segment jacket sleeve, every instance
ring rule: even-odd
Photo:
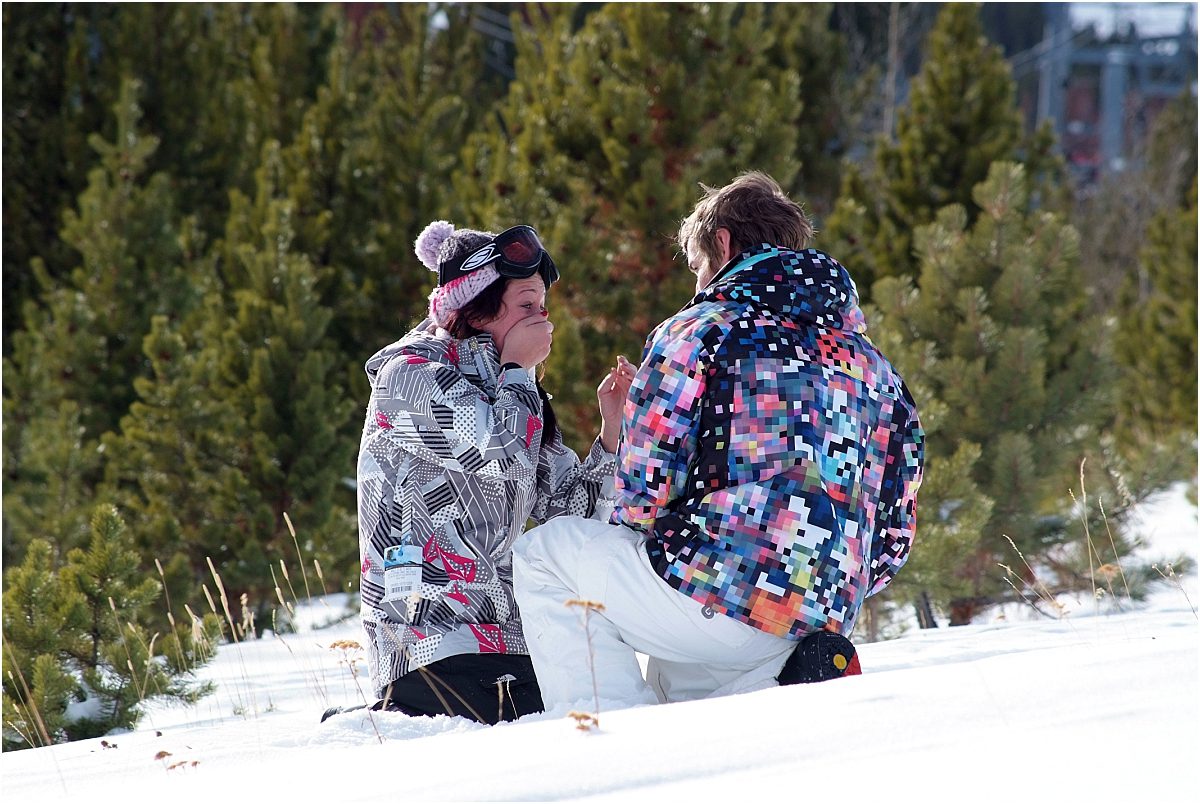
[[[899,428],[892,434],[887,453],[887,464],[884,468],[876,532],[872,547],[871,577],[868,596],[879,593],[888,586],[898,571],[906,563],[914,539],[916,526],[916,497],[922,480],[924,459],[924,436],[913,401],[906,388],[902,387],[902,404],[898,401],[897,407],[903,411],[903,417],[898,417]]]
[[[573,451],[564,445],[560,436],[543,445],[537,474],[538,492],[531,518],[539,524],[559,515],[591,517],[595,514],[598,502],[611,503],[615,493],[615,480],[616,456],[606,451],[597,437],[585,459],[581,462]]]
[[[703,343],[689,331],[677,332],[665,328],[656,333],[634,380],[625,409],[623,442],[618,460],[617,480],[617,502],[612,521],[646,532],[651,531],[656,520],[672,501],[686,496],[686,483],[690,460],[695,453],[701,400],[706,388],[705,374],[708,355]]]
[[[490,462],[524,455],[530,466],[536,465],[541,441],[541,404],[533,379],[525,369],[510,368],[501,375],[497,400],[493,403],[455,368],[403,353],[388,364],[376,380],[369,416],[377,427],[374,437],[388,440],[393,446],[452,471],[478,473]]]

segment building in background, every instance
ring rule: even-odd
[[[1196,97],[1197,63],[1196,6],[1191,3],[1044,3],[1044,35],[1038,44],[1010,58],[1027,121],[1031,126],[1052,120],[1064,155],[1080,187],[1091,185],[1102,175],[1118,173],[1138,162],[1152,121],[1168,102],[1186,92]]]

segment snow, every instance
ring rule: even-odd
[[[410,718],[394,713],[348,712],[319,723],[325,706],[360,704],[368,684],[353,651],[329,647],[340,640],[364,641],[356,617],[345,619],[347,597],[329,597],[296,613],[298,632],[224,648],[200,676],[218,683],[216,694],[191,707],[152,707],[136,732],[0,755],[0,791],[5,802],[208,802],[273,796],[296,802],[482,801],[487,800],[706,801],[915,799],[924,802],[1194,802],[1200,799],[1194,766],[1200,754],[1200,620],[1191,607],[1200,602],[1200,584],[1194,571],[1182,578],[1183,590],[1165,583],[1147,602],[1118,613],[1081,605],[1066,619],[1009,617],[952,629],[914,630],[895,640],[858,645],[865,674],[824,684],[771,689],[714,700],[600,712],[600,730],[583,733],[558,712],[488,728],[460,718]],[[1139,524],[1146,558],[1200,557],[1195,511],[1181,486],[1144,507]]]

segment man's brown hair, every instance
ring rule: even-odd
[[[711,263],[719,260],[716,232],[722,228],[729,230],[733,255],[764,243],[793,250],[806,249],[813,235],[813,226],[800,204],[788,198],[776,181],[768,175],[759,171],[751,171],[739,175],[733,182],[719,189],[700,184],[705,193],[692,213],[682,222],[677,241],[686,254],[703,254]]]

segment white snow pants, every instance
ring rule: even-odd
[[[771,686],[796,643],[767,633],[711,610],[668,585],[652,568],[645,550],[645,537],[631,529],[590,519],[563,516],[531,530],[516,540],[513,559],[515,592],[527,643],[547,711],[593,706],[593,664],[598,697],[608,707],[687,700],[749,691]],[[588,614],[588,634],[584,630],[582,608],[564,605],[575,598],[602,604],[605,609]],[[650,657],[644,679],[635,652]]]

